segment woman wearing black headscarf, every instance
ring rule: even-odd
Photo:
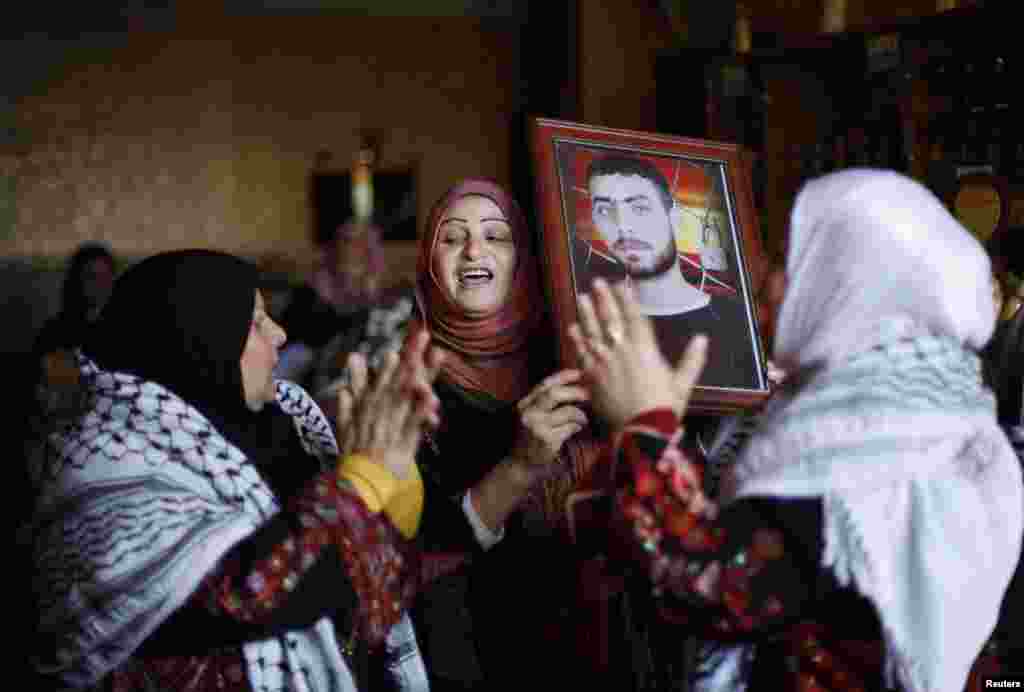
[[[347,425],[342,456],[327,420],[301,387],[271,378],[285,334],[266,314],[253,265],[223,253],[197,250],[161,254],[141,262],[122,276],[79,356],[83,407],[48,433],[33,532],[40,620],[36,667],[45,678],[64,687],[90,687],[109,675],[115,689],[355,690],[369,672],[367,650],[399,651],[388,670],[409,689],[424,676],[404,607],[414,592],[417,566],[405,542],[416,531],[421,485],[412,459],[423,422],[435,422],[437,405],[428,389],[439,363],[422,336],[401,363],[394,356],[371,385],[361,376],[345,399]],[[366,374],[357,358],[354,370]]]
[[[68,349],[79,346],[90,323],[94,321],[110,293],[115,277],[115,259],[110,250],[104,245],[96,243],[87,243],[80,246],[70,258],[62,287],[60,312],[46,322],[36,337],[34,349],[41,356],[59,349]]]
[[[70,259],[62,287],[60,311],[46,321],[35,337],[30,355],[31,361],[25,371],[17,374],[25,377],[25,385],[35,398],[35,406],[23,409],[24,420],[15,428],[26,429],[34,427],[41,411],[59,408],[67,404],[64,388],[60,386],[75,370],[71,350],[81,345],[87,331],[110,294],[115,276],[115,261],[111,252],[105,245],[97,243],[85,243],[78,248]]]

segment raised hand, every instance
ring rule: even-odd
[[[599,278],[593,284],[593,298],[586,294],[579,298],[580,322],[570,327],[569,334],[573,342],[594,407],[612,426],[618,428],[642,412],[659,407],[670,407],[680,416],[685,412],[690,397],[706,361],[707,339],[702,334],[692,338],[676,369],[672,368],[661,353],[649,319],[641,313],[629,288],[623,282],[612,288]]]
[[[387,355],[382,367],[375,377],[370,377],[365,358],[356,352],[349,357],[350,384],[339,391],[337,423],[339,446],[342,455],[356,453],[363,454],[387,467],[399,478],[408,477],[425,426],[436,426],[439,421],[439,401],[432,391],[432,384],[439,371],[443,356],[440,350],[428,347],[430,334],[423,330],[412,337],[401,356],[394,352]]]

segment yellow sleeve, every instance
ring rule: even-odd
[[[417,531],[422,510],[424,493],[422,480],[417,467],[414,463],[408,479],[399,479],[389,470],[362,454],[352,454],[345,457],[340,461],[337,472],[340,478],[350,483],[366,504],[371,513],[384,511],[393,524],[405,538],[411,538]]]
[[[412,538],[417,532],[424,504],[424,486],[417,466],[413,464],[409,478],[398,481],[398,486],[392,498],[385,506],[385,512],[395,527],[407,538]]]

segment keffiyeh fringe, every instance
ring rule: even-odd
[[[50,435],[34,533],[42,630],[46,633],[39,652],[57,647],[56,656],[36,661],[40,670],[71,687],[89,686],[126,661],[140,644],[185,601],[226,552],[278,511],[278,502],[254,466],[195,409],[161,386],[129,375],[101,371],[89,360],[79,355],[83,384],[89,391],[89,409]],[[242,645],[251,685],[262,692],[355,691],[355,683],[344,660],[330,619],[323,618],[310,627]],[[338,451],[329,423],[313,400],[297,385],[279,380],[276,387],[277,403],[295,422],[303,446],[313,455],[332,463]],[[407,626],[401,626],[387,644],[408,648]],[[396,665],[409,665],[409,656]]]
[[[888,677],[910,692],[961,690],[971,665],[991,631],[1020,546],[1024,507],[1019,464],[995,420],[994,398],[981,385],[979,359],[949,338],[925,337],[882,344],[825,371],[807,373],[767,407],[758,429],[725,482],[725,496],[820,497],[823,502],[824,567],[832,570],[840,584],[855,586],[877,609],[886,641]],[[960,606],[959,593],[969,582],[972,603]]]

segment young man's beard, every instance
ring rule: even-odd
[[[632,267],[628,264],[624,264],[626,274],[633,279],[648,279],[663,275],[665,273],[674,269],[678,261],[676,248],[674,242],[670,242],[665,245],[664,250],[656,257],[652,266],[640,268]]]

